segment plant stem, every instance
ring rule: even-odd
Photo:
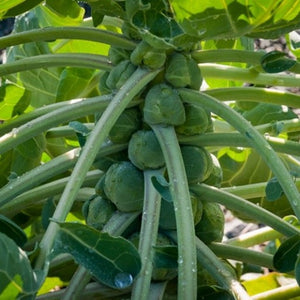
[[[228,106],[212,97],[198,92],[185,89],[180,89],[179,92],[186,102],[205,107],[225,120],[244,135],[250,143],[256,150],[272,171],[277,178],[295,213],[298,219],[300,219],[300,195],[293,181],[293,179],[283,163],[276,153],[262,135],[246,120],[238,113]]]
[[[76,272],[72,278],[61,299],[62,300],[74,300],[78,299],[82,296],[82,292],[85,287],[90,280],[91,276],[88,270],[81,266],[79,266]],[[102,232],[106,232],[113,236],[120,236],[136,218],[139,214],[139,212],[127,213],[123,213],[118,211],[114,213],[114,214],[104,227]]]
[[[216,202],[221,204],[230,209],[242,212],[244,214],[273,228],[283,234],[283,235],[290,236],[300,233],[300,230],[280,218],[267,210],[239,197],[211,186],[203,184],[190,186],[191,191],[197,194],[202,200],[212,202]]]
[[[144,86],[156,76],[159,70],[154,71],[138,68],[117,93],[101,116],[94,129],[90,134],[78,160],[74,168],[70,179],[65,188],[60,200],[54,213],[53,218],[57,221],[63,222],[71,208],[74,200],[79,189],[101,146],[104,142],[109,132],[118,118],[135,95],[139,93]],[[36,267],[37,269],[42,268],[52,247],[56,234],[59,229],[57,222],[51,222],[48,227],[44,236],[40,244],[40,254],[37,260]]]
[[[0,213],[6,216],[12,217],[21,211],[33,205],[38,202],[41,203],[45,202],[48,197],[54,196],[60,194],[63,190],[67,182],[69,181],[70,177],[64,177],[64,178],[53,181],[29,190],[18,196],[10,201],[2,207],[0,209]],[[83,183],[82,187],[94,187],[97,182],[104,173],[98,170],[94,170],[89,172],[88,172],[84,182]]]
[[[105,43],[118,47],[131,50],[136,47],[136,43],[133,41],[128,39],[124,36],[110,31],[89,27],[81,27],[67,26],[65,27],[47,27],[39,29],[35,29],[13,34],[0,38],[0,49],[31,42],[42,41],[49,41],[59,39],[75,39],[92,41],[96,42]]]
[[[152,125],[154,126],[151,126],[157,137],[163,152],[165,160],[169,179],[170,189],[174,206],[176,221],[178,245],[178,299],[196,299],[197,294],[196,273],[196,258],[195,235],[192,210],[189,189],[184,164],[174,128],[169,126]]]
[[[260,65],[261,59],[266,53],[265,51],[249,51],[245,50],[225,49],[215,49],[211,50],[196,50],[191,53],[192,57],[196,62],[201,63],[206,63],[213,62],[211,63],[222,62],[238,62],[245,63],[253,65]]]
[[[60,67],[75,67],[86,68],[99,69],[109,71],[112,69],[113,65],[109,62],[108,57],[100,55],[93,54],[77,53],[61,53],[57,54],[47,54],[34,56],[25,58],[11,62],[0,65],[0,76],[5,76],[10,74],[19,72],[24,71],[41,68]]]
[[[274,90],[265,88],[251,87],[231,87],[227,88],[210,89],[203,92],[208,95],[209,95],[218,99],[222,101],[247,101],[258,102],[271,103],[280,105],[284,105],[297,108],[300,107],[300,95],[295,94],[285,91]]]
[[[260,266],[265,267],[270,269],[274,269],[273,262],[273,255],[261,252],[255,251],[241,247],[223,244],[221,243],[216,243],[214,242],[208,246],[217,256],[227,259],[230,259]]]
[[[57,175],[67,171],[75,165],[78,159],[80,153],[80,149],[76,148],[65,153],[53,159],[48,162],[37,167],[25,173],[13,181],[10,182],[0,189],[0,212],[2,207],[15,197],[22,193],[27,191],[41,183]],[[103,156],[125,149],[127,145],[111,145],[107,144],[101,148],[97,155],[99,157]]]
[[[133,286],[131,300],[145,300],[149,299],[149,291],[151,280],[152,270],[153,256],[154,254],[153,247],[156,244],[160,213],[161,201],[161,196],[153,186],[152,183],[151,178],[156,175],[161,175],[161,170],[145,170],[144,173],[144,181],[145,185],[144,196],[144,202],[140,234],[139,249],[138,247],[139,252],[142,262],[142,267],[140,272]]]
[[[300,294],[300,289],[298,284],[297,283],[293,283],[293,284],[286,285],[263,292],[252,296],[252,300],[281,300],[286,299],[284,300],[293,299],[297,299]]]
[[[179,136],[179,140],[181,144],[185,144],[190,145],[222,147],[226,146],[239,147],[254,147],[247,137],[246,137],[240,133],[232,132],[215,132],[213,133],[205,133],[200,135],[194,136]],[[295,155],[299,155],[300,151],[300,144],[297,142],[291,141],[281,138],[264,135],[263,138],[273,147],[275,151],[288,154]]]
[[[277,86],[295,87],[299,87],[300,81],[300,75],[292,75],[272,74],[260,73],[254,70],[246,69],[224,65],[216,64],[208,64],[200,64],[199,66],[202,74],[204,78],[217,78],[247,82],[255,84]]]

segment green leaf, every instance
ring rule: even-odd
[[[77,2],[78,1],[70,0],[62,0],[58,1],[54,0],[46,0],[46,7],[56,14],[62,17],[64,17],[68,16],[73,19],[82,18],[84,13],[84,9],[79,6]]]
[[[0,289],[1,299],[16,299],[18,295],[19,299],[35,299],[35,294],[37,290],[38,286],[37,282],[35,278],[35,274],[32,269],[29,261],[25,252],[16,245],[13,240],[12,240],[5,235],[0,232],[0,258],[1,256],[0,265]]]
[[[24,231],[15,223],[3,215],[0,215],[0,232],[1,232],[13,240],[18,246],[22,247],[27,241],[27,237]]]
[[[1,1],[0,14],[0,20],[7,12],[7,11],[17,6],[26,0],[3,0]],[[29,2],[31,0],[27,1]]]
[[[294,268],[295,273],[295,277],[298,284],[299,286],[300,284],[300,256],[298,255],[295,265],[295,270]]]
[[[272,51],[270,52],[265,54],[261,59],[261,65],[264,70],[268,73],[276,73],[285,71],[289,69],[295,65],[296,61],[291,59],[287,57],[285,53],[278,51]]]
[[[72,129],[73,128],[76,133],[80,146],[83,147],[86,141],[88,134],[89,136],[90,131],[85,125],[80,122],[76,121],[73,121],[69,123],[69,125]]]
[[[294,235],[283,242],[278,249],[273,258],[273,263],[275,268],[281,272],[289,272],[294,270],[295,264],[297,260],[300,247],[300,236],[298,235]]]
[[[54,250],[54,254],[65,253],[69,253],[74,256],[75,260],[82,265],[99,281],[111,287],[121,289],[130,286],[139,272],[141,267],[141,263],[139,255],[133,244],[121,237],[113,237],[106,233],[100,232],[88,226],[76,223],[59,223],[60,229],[55,240]]]
[[[175,14],[175,18],[184,31],[193,36],[203,39],[226,39],[239,37],[247,34],[252,37],[261,38],[274,38],[299,27],[300,23],[299,17],[300,11],[300,1],[293,1],[289,0],[277,1],[268,0],[264,1],[252,0],[247,0],[236,1],[232,0],[200,1],[196,2],[192,0],[171,0],[171,5]]]
[[[274,201],[278,199],[282,196],[283,192],[282,188],[276,177],[272,177],[267,183],[265,191],[266,191],[266,199],[270,201]]]
[[[162,197],[164,199],[169,202],[173,202],[172,197],[169,188],[170,185],[162,175],[156,175],[151,178],[152,183],[154,187],[159,193]]]
[[[178,266],[177,259],[178,261],[178,250],[177,246],[154,246],[154,250],[153,265],[156,268],[172,268],[176,269]]]
[[[15,6],[7,11],[4,16],[5,18],[12,17],[16,16],[28,11],[36,6],[42,2],[44,1],[42,0],[23,0],[23,2]]]
[[[200,286],[197,291],[198,299],[213,300],[217,299],[220,300],[233,300],[235,299],[228,291],[221,287],[213,285],[209,285],[211,286]]]
[[[49,197],[43,206],[41,216],[41,223],[44,229],[46,230],[50,222],[50,218],[52,217],[55,211],[56,207],[56,205],[53,197],[50,198]]]

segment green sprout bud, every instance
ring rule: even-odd
[[[165,79],[176,88],[189,87],[198,91],[202,83],[202,78],[201,73],[196,61],[192,59],[181,53],[176,53],[171,56],[169,61],[167,62],[167,66],[165,75]]]
[[[224,231],[224,227],[225,221],[223,212],[219,204],[213,202],[209,202],[203,201],[203,212],[202,217],[199,223],[195,227],[196,236],[200,238],[204,243],[210,243],[214,241],[221,242],[223,237]]]
[[[124,111],[120,116],[110,131],[108,136],[111,141],[116,144],[118,144],[127,143],[130,139],[132,134],[138,130],[141,126],[141,122],[140,111],[136,108],[131,108],[124,110]]]
[[[110,218],[116,209],[112,202],[99,196],[95,196],[90,199],[86,202],[85,203],[83,207],[83,213],[86,220],[87,225],[94,227],[95,229],[102,230],[103,227]]]
[[[110,60],[112,64],[117,65],[121,62],[129,59],[129,53],[128,51],[124,49],[111,46],[108,53],[109,57]]]
[[[159,84],[152,87],[147,94],[145,100],[144,108],[143,109],[145,122],[151,125],[158,124],[162,124],[178,126],[185,122],[185,113],[184,106],[181,100],[176,91],[169,86],[165,84]]]
[[[213,165],[212,158],[210,154],[206,149],[202,147],[192,146],[182,146],[181,149],[183,159],[187,176],[187,178],[189,183],[200,183],[206,180],[210,175],[212,171]]]
[[[131,162],[137,167],[142,170],[149,169],[157,169],[163,167],[165,163],[162,151],[158,141],[153,131],[140,130],[133,134],[129,142],[128,149],[128,156]]]
[[[221,187],[221,185],[223,178],[223,171],[219,161],[216,156],[210,153],[212,160],[213,165],[212,170],[209,176],[204,182],[206,184],[217,187]]]
[[[201,134],[206,132],[208,128],[211,117],[209,112],[205,109],[201,107],[186,103],[187,104],[184,104],[185,109],[186,121],[181,125],[176,127],[176,132],[183,135],[187,135],[188,136]]]
[[[124,60],[114,67],[110,72],[106,81],[106,84],[109,89],[112,90],[116,89],[120,89],[131,75],[132,75],[136,68],[129,60]]]
[[[143,206],[144,188],[144,182],[143,173],[139,170],[130,162],[125,161],[111,165],[106,174],[105,177],[104,191],[107,196],[116,206],[119,210],[125,212],[138,211],[142,210]]]

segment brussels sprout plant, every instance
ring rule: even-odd
[[[0,19],[16,18],[12,34],[0,38],[0,48],[5,51],[0,69],[0,299],[214,299],[295,299],[300,296],[300,155],[300,121],[296,112],[300,105],[299,49],[300,1],[278,1],[104,0],[60,0],[13,0],[0,3]],[[226,210],[246,222],[258,223],[262,228],[231,238],[226,237]],[[256,50],[254,46],[257,39],[274,39],[285,37],[289,52]],[[248,280],[246,274],[255,272],[257,280]]]

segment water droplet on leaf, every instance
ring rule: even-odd
[[[133,278],[131,274],[127,273],[123,272],[125,273],[119,273],[115,276],[114,281],[115,286],[120,289],[123,289],[131,285],[133,281]]]

